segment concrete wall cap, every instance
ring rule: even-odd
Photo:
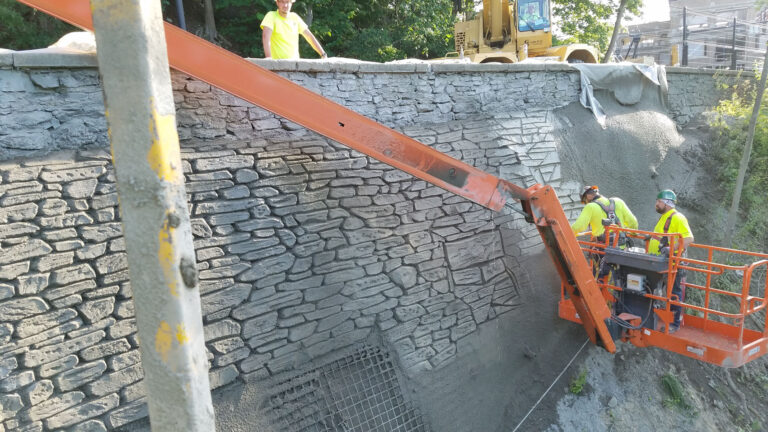
[[[11,50],[0,48],[0,67],[8,66],[12,66],[13,64],[13,53],[16,52]]]
[[[87,53],[59,48],[45,48],[36,50],[18,51],[13,53],[13,58],[14,66],[20,68],[87,68],[98,67],[97,57],[95,53]]]
[[[737,76],[743,73],[743,71],[736,71],[717,69],[719,70],[711,69],[706,69],[687,67],[681,67],[677,66],[673,67],[669,66],[666,69],[667,74],[689,74],[687,75],[697,74],[714,76],[716,74],[720,75]]]
[[[296,60],[296,71],[301,72],[328,72],[335,71],[335,69],[329,62],[323,61],[314,60],[306,59]]]

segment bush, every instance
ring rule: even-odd
[[[706,150],[709,154],[710,167],[721,187],[719,191],[711,191],[712,198],[721,202],[723,207],[729,208],[732,200],[741,159],[748,136],[748,128],[757,91],[757,79],[745,79],[741,77],[732,83],[721,81],[720,85],[723,90],[730,93],[730,97],[720,102],[713,111],[709,121],[712,132],[712,141]],[[756,125],[752,151],[743,187],[739,209],[739,217],[733,237],[733,246],[739,249],[762,251],[768,250],[768,220],[764,212],[768,205],[768,194],[764,194],[768,187],[768,120],[765,115],[766,97],[763,97],[763,105]],[[713,223],[722,225],[724,221],[712,221]]]

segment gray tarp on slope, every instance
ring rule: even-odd
[[[668,87],[664,65],[646,65],[625,62],[618,64],[572,64],[571,66],[580,71],[582,88],[580,98],[581,104],[592,111],[601,127],[606,128],[606,115],[600,103],[594,95],[594,89],[602,89],[611,91],[619,103],[623,105],[633,105],[640,101],[647,80],[659,87],[662,101],[666,101]]]

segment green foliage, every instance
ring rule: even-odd
[[[573,378],[569,385],[569,390],[572,394],[579,395],[583,392],[586,383],[587,371],[583,369],[577,376]]]
[[[603,1],[595,0],[552,0],[552,8],[555,19],[560,24],[560,30],[564,36],[555,36],[553,41],[556,45],[575,43],[584,43],[596,46],[600,52],[605,52],[609,44],[614,24],[611,16],[618,10],[620,0]],[[643,0],[628,0],[626,10],[625,17],[639,14]]]
[[[740,78],[732,82],[722,82],[720,88],[730,93],[730,97],[722,101],[715,109],[710,121],[712,132],[712,143],[707,150],[710,156],[713,172],[717,181],[722,185],[719,194],[723,208],[729,208],[732,199],[741,160],[748,135],[748,128],[756,95],[759,78],[752,80]],[[739,209],[739,218],[733,243],[736,248],[750,250],[765,250],[768,245],[768,219],[765,215],[765,210],[768,206],[768,196],[765,192],[768,188],[768,121],[765,95],[757,121],[750,160],[743,187]]]
[[[386,61],[410,57],[423,58],[439,57],[452,49],[454,11],[461,12],[456,6],[460,0],[368,0],[301,0],[294,4],[292,11],[297,13],[310,25],[310,29],[330,55],[375,61]],[[263,57],[260,23],[266,13],[277,8],[273,0],[217,0],[216,5],[217,28],[221,34],[231,45],[230,49],[244,56]],[[309,44],[300,41],[301,57],[316,58],[315,54]]]
[[[680,381],[672,374],[666,374],[662,376],[662,382],[664,389],[667,394],[668,398],[664,399],[663,405],[668,408],[676,408],[685,410],[689,410],[692,408],[685,399],[685,395]]]
[[[43,48],[52,44],[65,34],[77,30],[77,29],[59,20],[13,0],[0,0],[0,47],[15,50],[23,50]]]

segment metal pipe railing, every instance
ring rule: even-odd
[[[686,309],[702,313],[705,331],[708,323],[715,316],[735,322],[738,328],[737,341],[740,346],[744,343],[746,317],[768,309],[768,302],[765,297],[750,295],[753,274],[761,268],[768,270],[768,254],[707,245],[691,244],[688,249],[706,252],[706,259],[700,259],[684,256],[672,255],[669,260],[669,268],[661,273],[666,273],[666,292],[664,296],[648,293],[644,294],[647,298],[665,302],[664,310],[671,312],[671,306],[680,306]],[[674,249],[682,239],[680,235],[675,233],[663,234],[617,227],[606,227],[606,240],[598,242],[591,238],[591,232],[582,232],[579,236],[590,235],[590,240],[578,240],[583,252],[593,254],[604,255],[606,247],[618,247],[618,236],[610,233],[623,233],[632,238],[648,239],[652,236],[670,238],[670,248]],[[678,270],[684,270],[704,275],[704,285],[686,281],[684,287],[704,291],[703,306],[687,303],[672,295],[672,287]],[[712,308],[712,295],[719,295],[739,299],[739,311],[734,313]],[[741,280],[739,289],[733,291],[717,288],[712,286],[717,277],[724,277],[732,273],[739,275]],[[716,252],[726,256],[731,255],[744,258],[763,258],[749,264],[731,264],[715,262]],[[605,281],[598,281],[601,288],[622,292],[622,288]],[[768,320],[766,320],[763,330],[763,335],[768,336]],[[768,290],[768,277],[762,294]]]

